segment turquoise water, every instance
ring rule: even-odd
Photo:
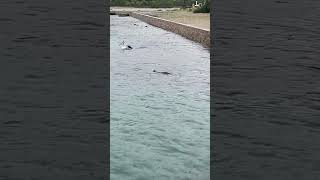
[[[180,36],[146,24],[131,17],[125,17],[111,16],[110,52],[111,60],[110,64],[111,110],[110,169],[112,180],[167,180],[171,179],[176,180],[209,180],[209,154],[210,150],[209,133],[209,99],[209,69],[210,57],[209,50],[196,43],[185,39]],[[119,45],[123,40],[132,46],[134,50],[122,51]],[[152,72],[153,69],[169,72],[173,75],[165,75]]]

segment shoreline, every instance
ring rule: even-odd
[[[140,20],[144,22],[154,26],[174,33],[182,36],[183,37],[198,43],[202,44],[204,47],[209,48],[210,46],[210,30],[193,26],[191,25],[172,21],[158,17],[150,16],[152,15],[142,14],[139,8],[134,11],[128,11],[124,9],[121,10],[123,11],[120,11],[110,10],[110,15],[129,16]],[[158,9],[154,9],[155,12]]]
[[[110,12],[118,11],[123,12],[136,12],[168,20],[200,28],[210,30],[210,13],[194,13],[186,9],[176,8],[144,8],[124,7],[110,7]]]

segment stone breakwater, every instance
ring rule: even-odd
[[[129,15],[135,18],[154,26],[180,35],[186,38],[195,42],[199,43],[208,48],[210,47],[210,30],[203,29],[188,25],[171,21],[151,16],[135,12],[126,12],[114,11],[109,13],[112,15]]]

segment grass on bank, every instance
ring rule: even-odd
[[[141,8],[167,8],[180,7],[184,9],[187,8],[191,8],[193,3],[194,4],[195,4],[195,0],[110,0],[111,7],[112,6],[123,6]],[[193,9],[191,10],[195,13],[209,13],[210,11],[210,1],[212,0],[198,0],[198,3],[202,3],[203,5],[202,7]]]
[[[168,20],[176,22],[190,25],[201,28],[206,29],[210,29],[210,14],[206,13],[193,13],[193,12],[188,10],[184,10],[180,9],[181,10],[174,10],[160,11],[144,12],[147,14],[152,16],[157,17]]]

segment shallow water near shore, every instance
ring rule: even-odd
[[[149,25],[131,17],[125,17],[111,16],[110,33],[110,66],[110,92],[111,138],[110,171],[112,180],[155,179],[190,179],[205,180],[209,179],[209,140],[210,118],[209,109],[210,101],[209,96],[210,92],[209,85],[209,69],[210,57],[209,50],[204,48],[199,44],[188,40],[180,36]],[[123,40],[132,46],[133,50],[123,51],[119,45]],[[152,70],[171,72],[171,75],[165,75],[152,72]]]

